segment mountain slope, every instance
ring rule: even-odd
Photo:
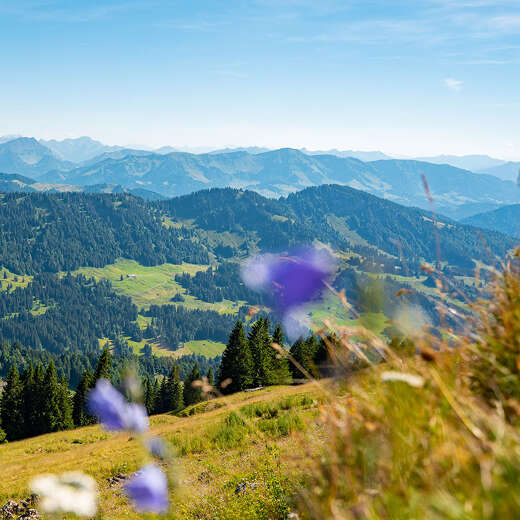
[[[75,163],[79,163],[95,157],[107,152],[116,150],[122,147],[117,146],[109,146],[85,136],[82,137],[65,139],[60,141],[56,140],[40,140],[39,142],[54,152],[61,159]]]
[[[467,224],[497,231],[515,237],[520,237],[520,204],[516,204],[503,207],[496,210],[475,215],[464,220],[463,222]]]
[[[209,261],[206,249],[194,240],[191,231],[164,227],[160,217],[143,200],[127,195],[89,195],[78,193],[49,194],[37,193],[31,194],[11,193],[0,196],[0,264],[15,273],[28,274],[74,270],[84,266],[101,267],[113,262],[120,257],[134,259],[145,265],[155,265],[168,262],[177,264],[182,262],[205,263]]]
[[[59,193],[67,192],[98,193],[112,193],[116,194],[127,193],[137,196],[150,201],[161,200],[165,198],[159,194],[152,191],[141,188],[126,188],[120,185],[108,184],[100,184],[85,186],[80,186],[65,184],[42,183],[28,177],[20,176],[22,175],[0,173],[0,193],[25,192],[36,192]]]
[[[49,172],[41,178],[47,182],[86,185],[103,183],[120,184],[128,188],[144,188],[168,196],[181,195],[207,188],[228,186],[254,190],[266,196],[276,196],[285,195],[308,187],[331,183],[346,185],[407,205],[430,208],[424,189],[421,174],[426,175],[439,212],[455,216],[475,213],[487,208],[519,201],[514,183],[499,180],[489,175],[479,175],[447,165],[436,165],[424,162],[405,160],[382,160],[365,163],[355,158],[343,158],[332,155],[307,155],[295,149],[281,149],[264,153],[252,154],[241,152],[196,155],[187,153],[174,153],[163,155],[145,152],[133,153],[124,156],[112,155],[103,160],[64,172]],[[116,154],[127,153],[119,150]]]
[[[265,250],[285,250],[292,245],[316,239],[329,244],[338,249],[350,248],[362,251],[368,246],[396,257],[404,257],[408,262],[424,260],[431,262],[437,261],[437,236],[441,245],[441,259],[462,267],[467,266],[475,258],[489,263],[494,255],[501,257],[516,244],[513,239],[493,231],[480,231],[476,228],[461,224],[444,217],[439,217],[436,228],[429,212],[414,208],[409,208],[346,186],[325,185],[318,187],[312,187],[278,200],[268,199],[255,193],[229,189],[212,189],[157,203],[158,207],[165,211],[174,219],[188,219],[201,229],[220,232],[249,233],[253,232],[258,239],[258,247]],[[490,249],[485,249],[483,239]]]
[[[488,168],[481,170],[482,173],[486,173],[497,177],[501,179],[508,180],[516,181],[520,175],[520,162],[508,162],[500,165]]]
[[[439,156],[421,157],[415,159],[419,161],[437,164],[447,164],[459,168],[472,171],[473,172],[483,172],[491,168],[504,164],[505,161],[484,155],[466,155],[462,156],[450,155],[437,155]]]
[[[7,173],[12,173],[30,176],[35,178],[51,170],[60,169],[65,171],[71,168],[73,164],[63,160],[58,157],[48,148],[39,143],[36,139],[22,137],[2,143],[0,143],[0,171]]]

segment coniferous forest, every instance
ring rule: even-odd
[[[425,275],[420,268],[426,261],[435,264],[449,284],[447,290],[454,303],[478,296],[478,285],[466,285],[460,277],[471,275],[477,261],[490,263],[489,255],[503,256],[514,240],[493,231],[481,231],[489,247],[481,249],[474,229],[443,218],[435,229],[433,216],[425,211],[406,208],[347,187],[319,186],[276,200],[233,189],[213,189],[165,201],[147,202],[129,195],[43,194],[9,193],[0,196],[0,263],[2,267],[0,299],[0,377],[5,381],[2,396],[3,427],[8,440],[92,423],[93,419],[84,408],[85,397],[99,378],[108,376],[116,386],[122,383],[124,367],[132,363],[144,385],[148,413],[175,412],[204,398],[200,390],[190,383],[204,376],[215,380],[222,392],[229,393],[256,387],[299,382],[303,374],[271,345],[281,345],[306,373],[318,377],[327,372],[326,346],[312,335],[286,346],[280,326],[271,327],[279,318],[264,307],[268,303],[263,294],[247,288],[240,276],[240,262],[256,252],[289,251],[297,244],[318,240],[336,250],[349,252],[338,266],[333,288],[346,291],[354,313],[372,313],[394,318],[402,303],[419,306],[433,326],[440,324],[439,303],[434,294],[414,290],[413,280]],[[128,295],[120,293],[117,282],[73,272],[82,267],[104,267],[123,257],[144,266],[187,263],[203,267],[171,276],[180,289],[167,304],[153,304],[138,307]],[[156,355],[151,343],[175,351],[191,340],[228,343],[221,358],[187,353],[178,358]],[[187,297],[207,305],[230,301],[238,306],[224,310],[184,305]],[[249,305],[261,306],[260,318],[249,324],[246,318]],[[437,259],[436,232],[442,244],[442,264]],[[457,327],[456,318],[443,314],[443,323]],[[423,287],[436,287],[439,281],[429,276]],[[47,410],[37,422],[31,421],[38,408]],[[109,341],[110,351],[100,351],[100,340]],[[35,389],[45,403],[30,400]],[[384,333],[390,338],[394,331],[388,326]],[[131,343],[143,345],[137,352]]]

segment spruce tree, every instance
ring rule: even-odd
[[[313,377],[318,377],[319,375],[315,362],[315,358],[318,347],[316,336],[312,335],[310,337],[304,340],[303,338],[298,339],[291,347],[290,354],[294,359],[305,371]],[[290,368],[294,379],[301,380],[307,378],[306,374],[301,371],[300,368],[293,363],[291,363]]]
[[[253,361],[249,345],[245,337],[243,326],[241,321],[237,321],[230,335],[226,348],[223,353],[218,376],[218,385],[223,393],[231,393],[241,391],[253,385]],[[226,381],[231,381],[226,387],[222,389],[222,383]]]
[[[38,363],[35,368],[34,377],[34,387],[33,404],[35,412],[35,416],[33,420],[32,430],[34,435],[39,435],[46,432],[42,411],[44,406],[44,402],[46,398],[44,391],[45,370],[42,363]]]
[[[23,437],[25,427],[24,426],[22,395],[23,389],[17,368],[12,365],[7,376],[6,385],[2,393],[1,408],[1,423],[9,441],[16,440]]]
[[[109,351],[107,347],[105,347],[98,361],[94,376],[94,382],[102,378],[110,380],[111,367],[112,363],[111,357]]]
[[[253,370],[254,384],[257,386],[266,386],[272,384],[272,377],[274,352],[271,346],[271,339],[269,335],[269,321],[264,318],[259,318],[253,325],[248,337],[248,342],[253,361]]]
[[[144,382],[143,386],[144,400],[144,405],[147,411],[148,415],[154,414],[154,403],[155,401],[153,393],[153,386],[149,377],[147,377]]]
[[[38,396],[36,387],[34,366],[30,363],[28,367],[24,372],[21,379],[22,385],[22,406],[24,421],[24,438],[33,436],[39,434],[36,430],[35,419],[40,412],[37,400]]]
[[[183,394],[183,398],[185,406],[187,406],[203,401],[202,388],[199,386],[195,386],[193,383],[201,380],[201,376],[197,362],[193,366],[191,371],[187,377],[184,381]]]
[[[183,386],[180,380],[178,366],[174,365],[170,374],[169,380],[168,381],[169,385],[170,397],[170,410],[175,412],[181,410],[184,406]]]
[[[214,377],[212,367],[209,367],[207,372],[206,377],[208,385],[213,386],[214,384]]]
[[[72,428],[72,409],[68,389],[64,382],[59,381],[54,362],[51,360],[45,372],[43,388],[45,398],[44,400],[42,413],[44,424],[44,432],[54,432]]]
[[[155,413],[164,413],[167,411],[168,395],[168,383],[167,378],[163,378],[160,384],[155,402]]]
[[[59,425],[58,423],[59,430],[65,430],[72,429],[74,426],[73,418],[72,417],[73,405],[70,391],[68,382],[64,377],[59,381],[58,396],[58,400],[60,411],[61,411]]]
[[[157,411],[159,398],[160,388],[159,380],[158,379],[154,379],[152,390],[152,397],[151,395],[153,413],[158,413]]]
[[[75,426],[84,426],[95,423],[94,417],[87,412],[86,407],[88,393],[93,388],[93,378],[92,373],[87,369],[82,376],[73,399],[73,409],[72,413],[73,421]]]
[[[289,362],[286,356],[271,346],[272,365],[271,384],[292,384],[292,376]],[[278,345],[282,350],[284,347],[284,335],[280,324],[278,324],[273,333],[272,342]]]

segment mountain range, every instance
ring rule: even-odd
[[[149,201],[165,199],[160,194],[141,188],[126,188],[120,185],[108,184],[104,183],[93,185],[81,186],[66,184],[53,184],[37,182],[33,179],[23,176],[15,174],[8,174],[0,173],[0,192],[7,193],[20,192],[33,193],[37,192],[54,193],[65,193],[69,192],[86,193],[109,193],[113,194],[128,193],[142,198]]]
[[[170,146],[154,151],[108,146],[86,137],[61,141],[38,141],[33,138],[16,138],[0,143],[0,172],[25,176],[33,181],[24,183],[38,190],[63,191],[110,191],[115,189],[135,193],[140,192],[150,198],[168,197],[187,194],[201,189],[226,186],[254,190],[268,197],[278,197],[312,186],[335,184],[350,186],[402,204],[427,209],[431,208],[423,182],[423,175],[427,180],[437,211],[453,218],[459,219],[520,201],[514,181],[501,179],[489,174],[475,174],[468,170],[441,163],[445,160],[455,160],[471,166],[486,165],[503,177],[510,177],[517,163],[506,163],[484,156],[469,156],[456,158],[452,156],[430,157],[429,162],[406,159],[392,159],[380,152],[331,151],[324,153],[286,148],[266,151],[262,148],[217,151],[201,154],[172,151]],[[349,157],[355,153],[366,160]]]
[[[510,236],[520,237],[520,204],[504,206],[495,210],[477,214],[467,218],[462,221],[464,223],[470,225],[501,232]]]

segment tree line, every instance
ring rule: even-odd
[[[287,354],[283,332],[279,323],[270,334],[270,320],[266,317],[261,317],[253,323],[247,336],[242,321],[237,321],[230,335],[226,348],[223,353],[218,376],[218,385],[223,393],[233,393],[256,387],[284,384],[289,384],[307,378],[309,374],[313,377],[317,378],[326,373],[326,365],[328,357],[326,343],[312,335],[305,339],[301,338],[292,344]]]
[[[74,276],[68,275],[61,277],[56,274],[45,273],[36,275],[26,288],[19,287],[10,292],[6,291],[0,292],[0,318],[0,337],[11,342],[18,341],[30,348],[43,348],[51,352],[57,353],[69,350],[98,351],[98,338],[114,338],[122,334],[132,337],[137,334],[137,309],[129,297],[118,295],[113,291],[110,282],[104,280],[96,281],[81,275]]]
[[[193,383],[205,377],[207,384],[213,385],[216,373],[217,387],[224,393],[232,393],[256,387],[292,383],[307,378],[309,374],[316,378],[327,374],[327,349],[324,341],[312,335],[305,339],[301,338],[291,345],[288,357],[285,353],[285,341],[281,326],[277,325],[272,332],[268,317],[260,317],[251,326],[247,337],[242,321],[237,321],[231,332],[219,368],[204,358],[194,356],[174,362],[170,358],[168,374],[163,377],[155,377],[155,373],[140,374],[143,382],[143,402],[149,414],[175,412],[205,399],[201,385]],[[69,390],[69,381],[64,377],[60,377],[52,358],[45,368],[42,362],[30,363],[20,373],[15,363],[10,367],[0,401],[0,441],[7,440],[11,441],[42,434],[93,424],[96,419],[88,413],[86,406],[88,393],[93,389],[98,379],[106,378],[117,384],[122,385],[121,373],[126,360],[115,357],[105,347],[98,359],[94,370],[87,368],[82,373],[74,393]]]
[[[239,263],[233,262],[224,262],[215,267],[211,267],[204,271],[199,271],[193,276],[187,273],[179,274],[175,275],[175,281],[185,288],[190,294],[201,300],[209,302],[219,302],[225,299],[232,301],[244,301],[254,305],[261,305],[265,302],[262,294],[248,288],[241,279]]]
[[[0,399],[0,442],[17,440],[43,434],[95,424],[96,420],[87,409],[88,394],[100,378],[105,378],[121,384],[120,378],[113,375],[118,374],[108,349],[104,349],[99,357],[94,372],[89,369],[84,371],[74,393],[69,390],[69,382],[60,376],[52,359],[45,368],[42,363],[30,364],[20,373],[15,365],[10,367]],[[149,414],[170,412],[174,412],[204,399],[201,387],[191,384],[202,378],[198,363],[194,362],[188,371],[186,365],[182,367],[185,374],[183,384],[181,379],[182,373],[179,364],[172,364],[168,376],[161,379],[150,376],[144,377],[143,388],[143,402]],[[207,369],[206,375],[211,385],[213,380],[213,367]]]
[[[194,340],[210,339],[225,342],[236,317],[230,314],[221,314],[212,310],[187,309],[181,306],[171,305],[151,305],[148,310],[141,313],[146,316],[152,317],[152,321],[147,328],[142,332],[145,339],[160,338],[166,344],[175,348],[182,342]],[[239,318],[245,317],[246,309],[242,308],[239,312]]]
[[[6,266],[10,271],[20,274],[32,274],[73,270],[86,266],[102,267],[113,262],[120,257],[133,259],[144,265],[156,265],[168,262],[178,264],[185,262],[209,264],[207,249],[194,238],[194,232],[184,228],[169,228],[164,226],[159,212],[139,198],[124,194],[115,195],[70,193],[53,194],[33,193],[4,193],[0,200],[0,264]]]

